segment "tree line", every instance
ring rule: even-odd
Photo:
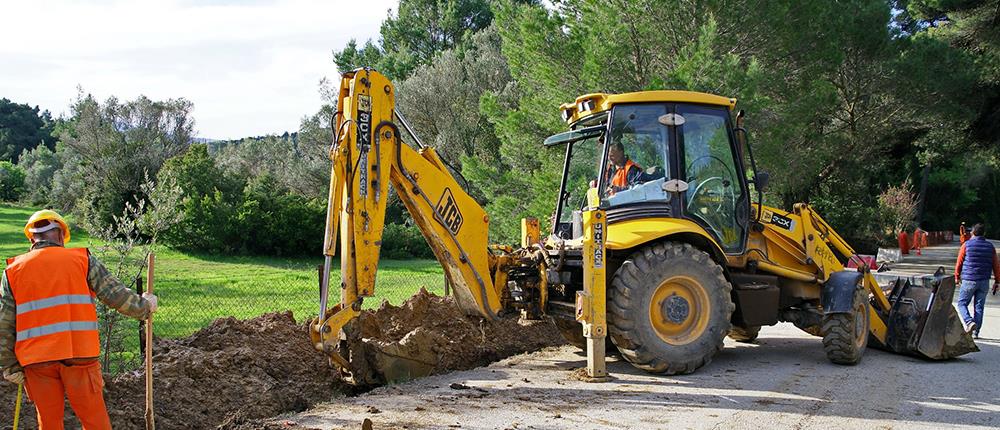
[[[672,89],[703,91],[740,99],[738,107],[747,111],[751,141],[761,169],[772,173],[766,202],[781,207],[809,201],[859,249],[871,250],[901,228],[954,229],[960,221],[1000,224],[1000,0],[849,0],[825,2],[722,0],[696,0],[682,3],[659,0],[562,0],[545,3],[528,0],[402,0],[384,19],[378,40],[353,41],[333,51],[333,60],[342,72],[366,66],[381,70],[397,84],[397,108],[405,114],[425,143],[434,146],[468,181],[469,192],[486,207],[492,221],[492,241],[515,243],[523,215],[547,220],[554,209],[563,153],[542,148],[544,137],[565,130],[557,106],[585,93]],[[0,165],[0,198],[49,206],[76,214],[82,224],[111,224],[128,204],[148,199],[142,183],[181,190],[177,221],[161,238],[168,244],[195,251],[286,255],[315,253],[319,248],[329,169],[330,119],[336,107],[329,87],[322,87],[326,102],[317,112],[306,116],[295,133],[192,145],[191,103],[185,100],[97,100],[81,93],[67,118],[54,119],[36,108],[0,102],[0,149],[8,162]],[[389,258],[430,255],[400,202],[392,197],[383,251]],[[10,105],[18,106],[16,119],[5,113]]]
[[[996,0],[848,0],[824,2],[724,0],[673,2],[657,0],[560,0],[546,5],[530,1],[461,1],[401,0],[398,10],[387,15],[379,41],[353,42],[334,54],[341,71],[369,64],[386,72],[398,83],[399,106],[422,135],[460,168],[489,212],[499,240],[509,242],[517,236],[519,217],[529,215],[546,220],[554,207],[563,153],[541,149],[542,138],[566,129],[556,107],[586,93],[673,89],[701,91],[739,98],[738,107],[748,112],[748,127],[761,169],[772,173],[766,202],[786,209],[796,202],[810,202],[857,247],[871,251],[901,229],[953,230],[962,221],[985,221],[1000,228],[1000,163],[1000,3]],[[431,30],[407,36],[399,31],[400,23],[420,23]],[[448,25],[467,22],[460,34]],[[439,46],[439,51],[427,56],[426,46]]]

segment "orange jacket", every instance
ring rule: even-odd
[[[641,172],[642,168],[631,160],[627,160],[624,166],[616,170],[611,180],[611,186],[616,190],[621,190],[626,188],[630,185],[628,175],[630,171],[634,168]]]
[[[16,307],[16,324],[17,332],[14,352],[21,366],[57,360],[96,357],[100,355],[99,340],[96,309],[94,303],[95,296],[88,286],[89,253],[86,248],[47,247],[34,250],[8,260],[6,272]]]

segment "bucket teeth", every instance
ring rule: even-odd
[[[309,334],[315,348],[328,356],[330,365],[341,372],[345,380],[351,381],[352,377],[351,363],[343,354],[348,352],[346,348],[346,343],[342,340],[340,335],[345,326],[357,317],[359,313],[350,306],[345,307],[339,304],[327,310],[323,318],[316,317],[309,325]]]

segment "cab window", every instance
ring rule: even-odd
[[[606,165],[601,182],[602,186],[601,194],[611,207],[644,202],[668,202],[669,196],[662,188],[665,178],[669,177],[669,129],[658,121],[658,118],[667,113],[666,105],[660,104],[619,105],[612,111],[610,133],[606,138],[608,142]]]
[[[742,180],[727,125],[728,112],[722,109],[692,105],[678,105],[677,111],[685,118],[680,130],[684,156],[684,176],[688,186],[685,196],[685,215],[708,227],[720,241],[723,248],[728,251],[738,250],[742,245],[745,227],[739,222],[738,212],[742,205],[745,193]]]

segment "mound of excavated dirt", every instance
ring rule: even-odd
[[[323,355],[312,346],[304,325],[296,324],[290,312],[268,314],[251,320],[219,319],[188,338],[156,341],[154,351],[154,384],[156,423],[159,429],[257,428],[262,423],[259,419],[307,409],[316,403],[354,392],[353,388],[344,384]],[[548,321],[520,322],[515,319],[492,321],[465,315],[451,298],[436,297],[422,290],[400,306],[384,304],[376,311],[364,311],[349,329],[355,377],[368,386],[437,373],[478,367],[509,356],[565,343],[557,329]],[[114,429],[144,429],[144,376],[140,371],[121,375],[106,383],[105,397]],[[16,387],[0,381],[0,429],[10,428]],[[21,415],[21,428],[36,428],[33,405],[25,401]],[[67,403],[67,428],[77,428],[78,424]]]
[[[269,314],[250,320],[241,321],[234,318],[218,319],[206,328],[185,339],[158,343],[154,360],[154,390],[158,428],[211,428],[224,423],[238,423],[242,420],[272,416],[289,411],[301,411],[320,401],[325,401],[346,389],[328,365],[326,359],[314,349],[308,338],[306,326],[296,324],[291,312]],[[117,377],[108,388],[109,412],[117,428],[144,428],[143,374],[138,373]]]
[[[516,317],[492,321],[476,316],[465,315],[452,298],[435,296],[422,289],[399,307],[384,302],[378,310],[363,312],[349,332],[349,338],[354,376],[359,382],[377,385],[448,371],[469,369],[485,365],[509,356],[565,343],[563,337],[550,321],[518,321]]]
[[[347,391],[324,357],[312,347],[304,325],[296,324],[290,312],[269,314],[243,321],[232,318],[219,319],[190,337],[177,340],[157,340],[154,345],[154,404],[157,429],[210,429],[225,423],[236,424],[249,419],[268,417],[291,411],[302,411],[318,402],[329,400],[335,395]],[[114,429],[144,429],[145,391],[144,376],[141,371],[121,375],[106,382],[105,397]],[[0,428],[11,425],[7,407],[14,404],[14,392],[8,383],[0,390],[0,406],[5,412],[0,419]],[[26,403],[22,407],[21,428],[37,428],[33,405]],[[67,417],[66,428],[79,428],[76,419]],[[73,415],[67,403],[67,416]]]

